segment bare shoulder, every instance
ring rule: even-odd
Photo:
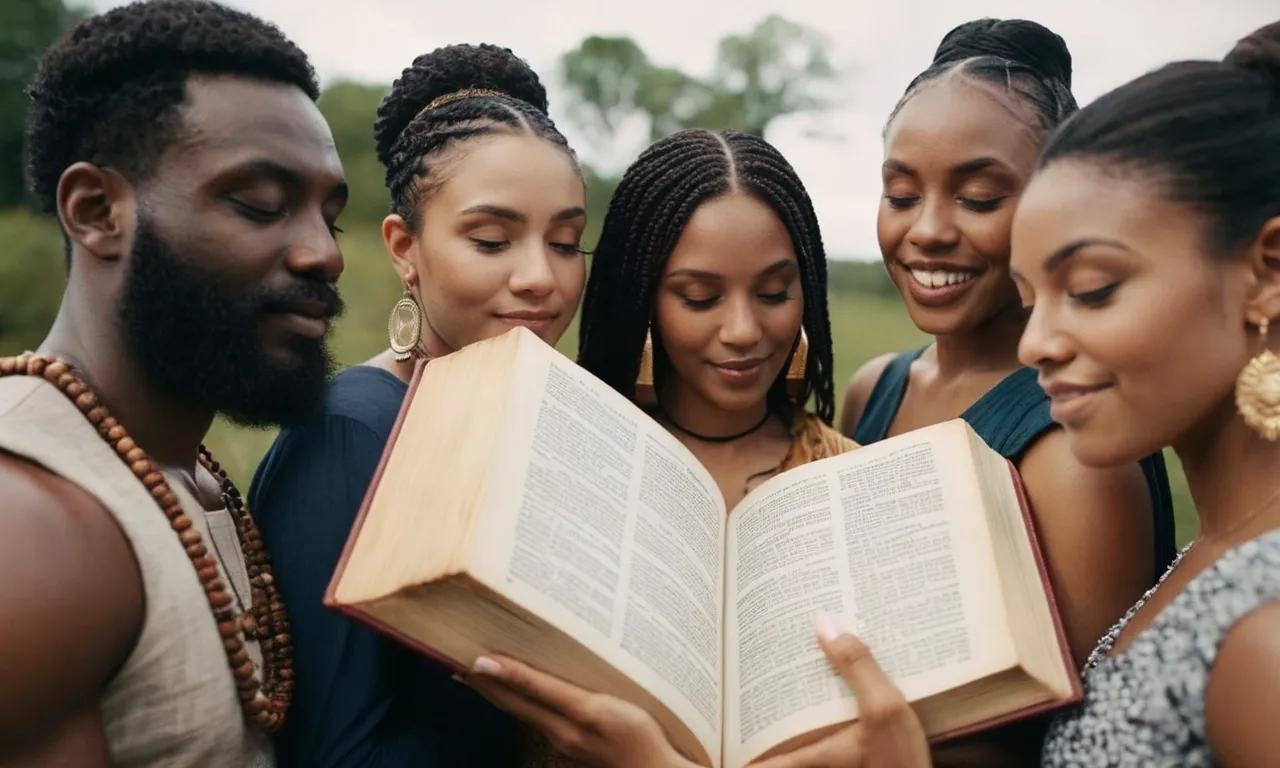
[[[97,732],[97,702],[105,685],[128,657],[142,625],[144,594],[140,574],[130,544],[107,509],[77,486],[33,464],[0,451],[0,496],[6,500],[0,515],[0,603],[0,655],[7,673],[0,689],[0,764],[21,755],[69,755],[59,743],[68,739],[87,749],[84,728]],[[44,764],[39,756],[29,764]]]
[[[1280,600],[1274,600],[1249,613],[1232,627],[1223,639],[1211,671],[1205,695],[1205,714],[1208,739],[1220,764],[1226,766],[1247,766],[1267,764],[1275,758],[1275,724],[1280,721]]]
[[[1136,463],[1106,468],[1089,467],[1080,463],[1071,451],[1067,436],[1058,428],[1042,436],[1022,458],[1020,469],[1050,575],[1055,588],[1075,661],[1083,663],[1098,639],[1143,593],[1154,581],[1155,538],[1151,495],[1141,467]]]
[[[1090,467],[1080,462],[1071,450],[1068,436],[1060,429],[1054,428],[1044,434],[1027,449],[1020,464],[1020,472],[1028,482],[1045,485],[1055,484],[1061,488],[1074,489],[1087,497],[1099,497],[1110,506],[1122,505],[1139,499],[1146,515],[1150,516],[1150,492],[1141,466],[1136,462],[1114,467]]]
[[[846,388],[841,409],[839,428],[844,435],[851,435],[855,429],[872,391],[886,368],[900,354],[895,352],[878,356],[864,363],[851,378]]]

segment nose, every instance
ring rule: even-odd
[[[321,277],[327,282],[337,282],[344,269],[343,255],[329,224],[319,217],[315,224],[308,227],[306,232],[302,234],[301,241],[291,249],[286,260],[287,268],[295,274],[302,276]]]
[[[907,234],[908,241],[922,250],[928,252],[944,251],[954,247],[960,242],[959,230],[956,225],[952,201],[943,195],[932,195],[926,197],[916,209],[918,213]]]
[[[1019,361],[1024,365],[1041,370],[1052,370],[1060,367],[1070,361],[1073,355],[1070,339],[1056,327],[1051,308],[1037,306],[1031,312],[1019,342],[1018,351]]]
[[[542,298],[552,293],[555,289],[555,275],[550,263],[546,247],[539,242],[517,250],[511,254],[513,261],[512,269],[509,280],[509,288],[513,293]]]
[[[725,312],[719,335],[720,341],[728,347],[743,349],[749,349],[759,342],[763,333],[761,325],[750,301],[740,299],[725,301]]]

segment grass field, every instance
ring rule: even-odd
[[[40,342],[61,289],[64,273],[59,238],[51,224],[22,214],[0,212],[0,241],[14,246],[0,251],[0,354],[14,354]],[[347,266],[341,284],[348,311],[335,328],[333,346],[343,366],[361,362],[386,347],[386,316],[401,290],[387,261],[375,226],[350,224],[342,241]],[[874,356],[924,343],[925,337],[914,328],[895,295],[835,288],[830,297],[837,397],[857,367]],[[270,431],[250,431],[218,421],[209,436],[207,444],[243,490],[247,490],[254,469],[275,435]],[[1183,542],[1196,532],[1191,504],[1177,459],[1168,453],[1180,538]],[[831,286],[863,285],[866,281],[866,269],[859,271],[851,263],[832,263]],[[569,330],[558,347],[571,358],[576,351],[577,325]],[[30,260],[40,261],[39,278],[31,279]]]

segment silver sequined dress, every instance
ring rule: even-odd
[[[1133,614],[1133,610],[1102,639],[1084,674],[1085,701],[1059,716],[1051,727],[1044,744],[1042,765],[1046,768],[1139,768],[1204,768],[1217,765],[1205,735],[1205,689],[1221,640],[1238,620],[1269,601],[1280,599],[1280,529],[1275,529],[1230,550],[1195,578],[1117,656],[1108,656],[1116,638]]]

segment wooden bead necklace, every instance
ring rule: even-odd
[[[264,732],[274,732],[283,725],[293,689],[292,649],[287,616],[276,587],[265,546],[237,488],[203,445],[199,449],[199,462],[218,480],[224,501],[235,522],[251,585],[251,608],[237,617],[233,598],[219,574],[219,567],[156,463],[135,442],[68,363],[55,357],[27,353],[14,357],[0,357],[0,376],[23,375],[45,378],[69,398],[142,483],[162,511],[190,559],[209,602],[247,719]],[[264,662],[260,682],[255,676],[255,667],[241,637],[258,639]]]

